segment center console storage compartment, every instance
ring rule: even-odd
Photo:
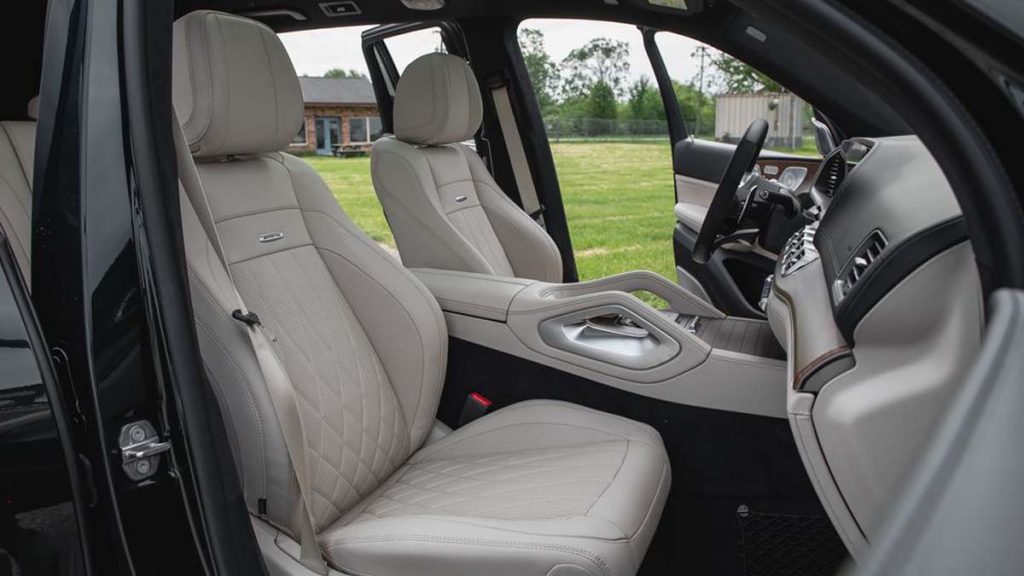
[[[780,351],[771,349],[768,341],[778,347],[765,323],[727,317],[705,301],[653,272],[635,271],[586,282],[562,284],[453,271],[418,269],[413,271],[437,299],[447,319],[449,335],[642,395],[683,404],[784,418],[786,363],[778,359]],[[649,291],[669,303],[671,311],[659,311],[632,295],[636,291]],[[765,351],[769,356],[751,354]]]

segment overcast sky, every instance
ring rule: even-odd
[[[280,35],[299,75],[319,76],[331,68],[355,69],[367,73],[366,65],[362,55],[360,34],[367,26],[287,33]],[[606,37],[627,42],[630,48],[630,68],[632,77],[653,76],[644,49],[640,33],[635,26],[613,23],[586,21],[554,20],[529,20],[523,26],[541,30],[544,34],[547,50],[555,62],[559,62],[573,49],[581,46],[596,37]],[[699,43],[688,38],[669,33],[659,33],[657,39],[670,75],[681,82],[688,82],[696,76],[700,62],[691,56]],[[435,50],[440,41],[436,31],[424,30],[387,40],[387,44],[400,71],[417,56]]]

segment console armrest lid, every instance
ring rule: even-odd
[[[443,311],[502,322],[506,322],[510,304],[517,293],[536,281],[526,279],[512,278],[466,272],[419,268],[411,270],[435,297]]]

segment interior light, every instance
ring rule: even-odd
[[[428,11],[439,10],[445,6],[445,0],[401,0],[403,5],[412,10]]]

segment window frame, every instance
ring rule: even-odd
[[[302,125],[301,123],[300,131],[296,133],[292,140],[289,144],[289,146],[297,147],[301,146],[304,147],[309,145],[308,131],[307,118],[304,114]],[[296,139],[301,131],[302,139],[301,141],[296,140]]]

